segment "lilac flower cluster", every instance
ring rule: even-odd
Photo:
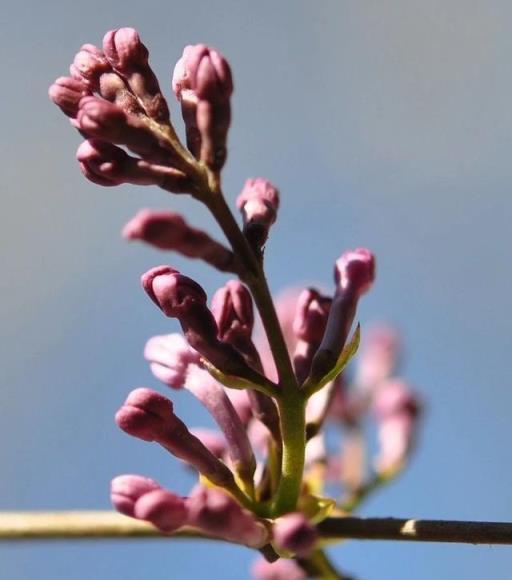
[[[344,514],[352,511],[369,492],[398,473],[405,466],[414,441],[420,405],[405,380],[394,378],[399,346],[395,335],[384,327],[369,336],[351,385],[343,371],[359,345],[359,325],[349,339],[360,298],[374,285],[375,259],[370,251],[360,248],[343,253],[334,266],[334,290],[329,296],[312,287],[273,303],[264,274],[264,248],[279,208],[279,191],[265,178],[248,179],[235,203],[243,220],[240,228],[223,197],[220,174],[226,160],[233,84],[230,66],[218,51],[205,45],[187,46],[173,71],[172,88],[181,108],[187,143],[182,144],[172,124],[169,109],[138,33],[129,27],[107,32],[101,49],[86,43],[76,55],[67,76],[58,78],[49,90],[50,96],[84,138],[76,155],[85,178],[104,187],[123,184],[154,185],[170,193],[187,193],[208,208],[227,238],[227,246],[187,223],[182,216],[170,211],[141,210],[125,227],[122,236],[203,261],[234,277],[215,293],[209,306],[205,290],[195,281],[167,265],[152,268],[141,277],[144,290],[165,316],[178,319],[184,333],[151,337],[143,351],[155,377],[173,389],[186,389],[204,405],[217,424],[220,431],[190,430],[175,413],[172,401],[147,387],[132,391],[116,415],[116,422],[127,434],[159,445],[199,473],[199,483],[186,498],[177,495],[149,478],[125,474],[112,480],[111,501],[120,513],[154,524],[164,534],[188,526],[205,535],[257,548],[265,557],[252,570],[257,578],[305,578],[308,570],[325,557],[315,524],[332,513]],[[369,469],[365,456],[364,420],[371,410],[377,423],[379,454]],[[341,449],[327,450],[324,430],[330,427],[344,430]],[[339,500],[324,496],[325,487],[336,482],[343,490]],[[255,314],[253,300],[260,316],[265,336],[254,336]]]

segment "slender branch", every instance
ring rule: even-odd
[[[336,539],[389,540],[402,541],[435,542],[481,544],[503,544],[512,545],[512,523],[436,520],[425,520],[390,518],[365,518],[342,517],[338,518],[328,518],[316,526],[322,537]]]
[[[212,540],[219,540],[190,527],[185,527],[170,535],[161,533],[150,524],[129,518],[111,511],[65,511],[61,512],[0,512],[0,540],[116,538],[196,538]],[[491,522],[401,519],[397,518],[374,518],[332,517],[321,522],[317,527],[321,537],[333,539],[392,540],[398,541],[439,542],[479,544],[495,544],[512,545],[512,523]]]

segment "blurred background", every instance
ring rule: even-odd
[[[391,321],[402,330],[407,348],[404,374],[419,388],[428,407],[419,450],[406,474],[363,506],[364,515],[511,521],[512,517],[512,465],[510,458],[512,392],[509,375],[512,296],[511,181],[512,4],[503,0],[335,0],[270,2],[188,0],[184,2],[90,0],[86,3],[35,0],[11,3],[1,11],[0,59],[2,73],[0,259],[1,267],[0,510],[109,509],[109,479],[120,473],[143,473],[185,494],[195,480],[158,448],[128,437],[117,429],[112,417],[130,389],[143,385],[161,388],[151,376],[141,355],[147,337],[177,329],[148,300],[139,287],[139,275],[153,265],[169,262],[201,282],[210,294],[226,279],[200,264],[120,241],[120,227],[142,206],[182,210],[191,223],[218,232],[205,211],[190,199],[165,194],[152,188],[101,188],[84,180],[73,157],[80,139],[47,96],[48,84],[64,73],[81,43],[99,43],[109,28],[133,26],[139,29],[164,89],[169,96],[172,68],[187,43],[207,42],[219,48],[231,61],[236,87],[225,189],[232,202],[248,176],[266,176],[281,187],[282,207],[267,248],[267,267],[273,290],[316,281],[330,288],[333,262],[343,250],[365,244],[378,254],[378,282],[359,310],[363,325],[376,320]],[[217,544],[159,541],[0,544],[0,580],[39,580],[212,578],[245,579],[254,554],[243,548]],[[512,548],[351,541],[330,551],[343,568],[366,580],[511,578]],[[207,421],[204,411],[184,393],[173,396],[178,414],[197,426]],[[170,97],[174,118],[181,131],[179,111]]]

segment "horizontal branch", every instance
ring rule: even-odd
[[[163,534],[150,524],[126,517],[111,511],[70,511],[68,512],[0,512],[0,540],[73,539],[115,538],[190,538],[214,540],[218,539],[187,526],[172,534]],[[402,541],[466,543],[471,544],[512,544],[512,523],[381,518],[332,517],[326,519],[316,526],[321,537],[333,539],[387,540]]]
[[[317,528],[322,537],[338,539],[384,540],[481,544],[512,544],[512,523],[461,521],[437,520],[425,520],[390,518],[368,518],[340,517],[338,518],[328,518],[320,523]]]
[[[0,512],[0,540],[70,539],[121,538],[147,538],[170,537],[170,534],[164,534],[152,525],[148,523],[124,516],[112,511],[64,511],[62,512]],[[185,527],[173,533],[171,537],[210,539],[215,539],[191,527]]]

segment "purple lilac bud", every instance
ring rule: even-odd
[[[150,338],[146,344],[144,351],[144,358],[149,361],[151,370],[156,377],[164,383],[171,387],[178,389],[184,386],[189,366],[200,362],[200,356],[187,342],[181,334],[176,333],[167,335],[157,336]]]
[[[251,296],[248,290],[242,283],[237,280],[231,280],[223,287],[218,290],[214,295],[212,299],[211,309],[218,327],[218,335],[220,339],[234,345],[251,341],[251,337],[254,324],[254,316],[252,300]]]
[[[275,562],[271,563],[264,559],[263,557],[254,562],[251,569],[252,577],[256,580],[306,580],[306,574],[295,560],[281,558]]]
[[[105,141],[97,139],[88,139],[81,144],[77,151],[77,158],[82,172],[86,178],[95,183],[104,186],[114,186],[126,183],[141,185],[156,185],[168,191],[179,193],[190,191],[190,184],[186,176],[175,169],[151,164],[145,161],[129,156],[123,149]]]
[[[111,500],[116,510],[125,515],[150,522],[163,532],[170,533],[187,523],[188,513],[184,499],[164,489],[155,481],[145,477],[134,475],[124,475],[114,478],[111,483]]]
[[[230,487],[234,484],[233,475],[227,467],[209,452],[207,448],[196,438],[188,430],[185,424],[174,414],[172,402],[156,392],[146,388],[140,388],[131,392],[125,402],[116,415],[116,422],[121,429],[131,435],[149,442],[153,441],[157,442],[175,456],[191,465],[216,485]]]
[[[75,56],[72,64],[70,68],[72,74],[74,78],[81,79],[84,83],[88,85],[91,90],[99,91],[99,80],[102,74],[112,71],[111,70],[110,64],[101,50],[92,44],[85,44]]]
[[[182,104],[182,110],[187,132],[187,141],[192,152],[214,171],[219,171],[225,163],[226,157],[226,140],[231,118],[230,99],[233,89],[230,67],[222,55],[215,50],[204,45],[186,46],[182,57],[176,66],[173,77],[173,89]]]
[[[363,347],[358,355],[358,360],[357,373],[355,382],[359,387],[368,392],[372,391],[383,381],[391,377],[395,372],[398,362],[400,351],[400,337],[397,331],[393,328],[387,325],[380,325],[368,330],[365,334],[363,342]]]
[[[90,136],[119,145],[125,145],[135,153],[149,161],[164,163],[172,162],[173,152],[163,147],[158,139],[149,127],[137,116],[125,112],[118,106],[100,98],[88,96],[82,99],[79,104],[79,111],[77,117],[79,128]]]
[[[227,396],[224,389],[207,371],[196,366],[191,366],[187,374],[185,386],[207,409],[225,436],[231,461],[235,470],[243,481],[252,487],[256,461],[244,426],[231,402]]]
[[[149,521],[161,531],[167,533],[171,533],[186,524],[188,519],[188,511],[185,500],[181,497],[164,489],[158,489],[147,493],[140,497],[135,504],[134,509],[134,516],[138,519]]]
[[[165,99],[160,89],[158,81],[148,62],[148,50],[141,41],[138,32],[132,28],[121,28],[107,32],[103,40],[103,48],[105,55],[113,69],[123,77],[134,94],[142,104],[148,116],[160,122],[169,123],[169,110]]]
[[[134,508],[135,504],[140,497],[149,492],[160,489],[160,485],[155,481],[149,478],[136,475],[121,475],[113,479],[111,483],[111,501],[116,510],[126,516],[134,517]]]
[[[380,450],[376,462],[376,471],[385,472],[401,468],[409,455],[414,444],[421,405],[417,397],[406,382],[399,379],[394,379],[381,385],[376,392],[374,402],[374,412],[376,416],[378,425],[378,439]]]
[[[293,325],[293,329],[298,339],[294,355],[294,365],[297,377],[300,385],[305,380],[309,373],[312,360],[322,340],[326,326],[330,308],[332,302],[331,298],[323,296],[316,290],[310,288],[303,291],[299,297],[297,304],[297,309]]]
[[[206,304],[207,298],[205,292],[196,282],[173,269],[165,266],[160,266],[149,271],[142,276],[142,285],[148,294],[167,316],[178,318],[189,344],[219,370],[231,376],[237,376],[258,382],[263,378],[259,374],[246,364],[241,354],[230,345],[217,340],[218,329],[212,314]]]
[[[276,520],[273,527],[273,540],[278,547],[293,553],[301,557],[307,557],[314,548],[318,537],[318,533],[316,529],[302,513],[297,512],[284,515]]]
[[[226,393],[231,402],[235,409],[240,419],[245,426],[247,425],[252,417],[252,412],[251,401],[249,397],[249,390],[226,389]]]
[[[198,486],[192,493],[188,500],[187,505],[189,512],[189,524],[215,536],[234,542],[253,547],[261,547],[268,541],[268,532],[265,526],[256,520],[252,514],[243,508],[227,494],[219,489],[209,488]]]
[[[345,252],[336,262],[335,269],[335,280],[337,285],[342,292],[349,292],[353,293],[359,297],[363,294],[369,291],[375,279],[375,260],[374,256],[368,249],[362,248],[358,248],[354,250]]]
[[[330,310],[324,335],[312,362],[310,375],[313,380],[319,380],[333,368],[344,346],[354,319],[359,298],[370,289],[375,277],[375,258],[369,250],[359,248],[352,251],[346,251],[336,263],[335,272],[335,280],[337,287]]]
[[[76,119],[79,109],[79,104],[81,99],[86,96],[91,95],[90,91],[83,81],[70,77],[59,77],[51,86],[49,90],[49,97],[62,111],[67,116],[73,120]]]
[[[254,247],[261,248],[265,243],[267,239],[270,227],[276,220],[279,203],[279,193],[276,187],[269,181],[263,178],[255,178],[247,180],[241,193],[236,200],[237,207],[242,213],[244,225],[244,233]]]
[[[251,295],[248,289],[237,280],[232,280],[216,292],[212,300],[212,311],[218,327],[218,337],[223,341],[234,346],[244,357],[248,364],[260,372],[264,372],[259,354],[251,338],[254,325],[254,315]],[[252,414],[269,428],[276,440],[279,440],[279,419],[276,407],[272,400],[261,392],[250,391],[248,395],[252,409]]]
[[[224,246],[214,240],[203,231],[190,227],[180,214],[167,211],[157,211],[149,209],[142,209],[125,226],[122,234],[124,238],[132,240],[138,239],[164,250],[173,250],[191,258],[200,258],[222,271],[234,271],[234,254]]]

